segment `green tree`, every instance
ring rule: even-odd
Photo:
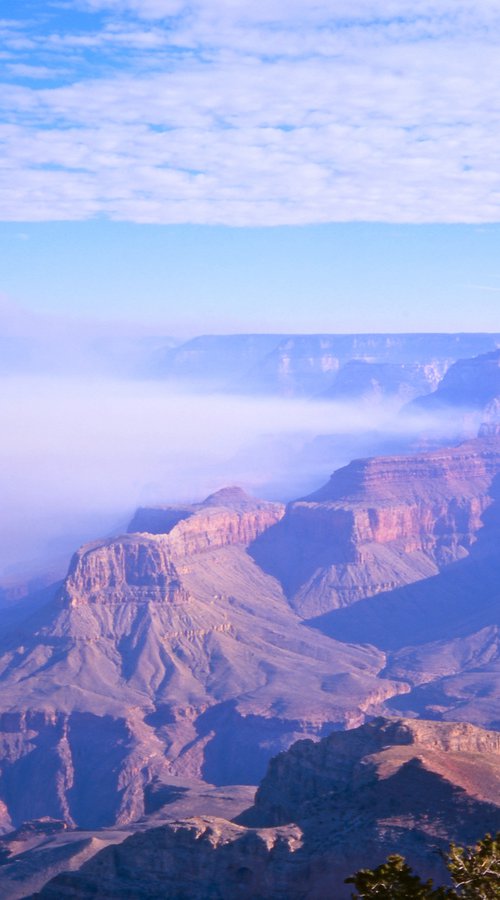
[[[438,900],[452,896],[445,888],[434,889],[431,880],[422,882],[419,876],[414,874],[404,858],[398,855],[390,855],[385,862],[373,870],[365,869],[346,879],[346,883],[353,884],[359,893],[352,897],[367,898],[383,898],[383,900],[424,900]]]
[[[456,895],[464,900],[497,900],[500,896],[500,832],[494,837],[488,834],[473,847],[462,848],[452,843],[446,862],[456,891]]]
[[[441,900],[445,898],[457,900],[500,900],[500,832],[494,837],[488,834],[474,846],[464,848],[451,843],[449,853],[443,855],[454,888],[439,887],[434,888],[431,879],[423,883],[419,876],[413,873],[403,857],[396,855],[389,856],[385,862],[373,870],[364,869],[347,879],[346,883],[354,885],[358,893],[352,895],[353,900],[371,900],[377,898],[384,900]]]

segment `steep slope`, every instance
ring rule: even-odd
[[[4,828],[47,815],[86,827],[129,821],[143,814],[145,786],[161,774],[201,777],[216,784],[257,782],[270,756],[303,734],[316,735],[363,721],[365,711],[380,708],[381,701],[407,687],[377,678],[386,655],[370,649],[340,644],[302,627],[275,580],[261,571],[245,550],[246,544],[283,517],[282,505],[254,501],[231,488],[191,508],[140,511],[133,527],[159,529],[162,515],[164,533],[140,532],[84,546],[74,557],[61,592],[2,637],[0,664],[1,715],[0,720],[0,798],[4,804]]]
[[[490,503],[481,518],[482,524],[466,556],[431,577],[372,596],[351,606],[335,610],[309,620],[309,624],[339,640],[348,641],[352,639],[375,646],[387,653],[388,664],[383,674],[387,677],[400,678],[412,686],[412,691],[399,701],[389,703],[388,710],[431,718],[468,721],[497,729],[500,725],[500,554],[500,476],[495,476],[489,489]]]
[[[351,896],[343,878],[360,867],[379,863],[388,852],[403,852],[419,870],[441,879],[444,874],[438,851],[451,841],[471,842],[500,827],[500,735],[469,726],[379,718],[355,730],[330,735],[318,743],[302,740],[273,760],[255,798],[255,805],[237,819],[239,825],[204,816],[134,835],[119,846],[106,848],[74,874],[61,874],[40,893],[41,898],[141,898],[185,898],[191,900],[250,898],[346,898]]]
[[[267,530],[251,545],[250,552],[261,567],[280,580],[293,608],[302,616],[311,617],[434,575],[450,564],[468,555],[483,525],[483,515],[493,502],[494,482],[500,471],[500,436],[492,435],[449,448],[413,456],[380,457],[356,461],[334,473],[329,483],[313,494],[288,505],[285,516],[274,527]]]

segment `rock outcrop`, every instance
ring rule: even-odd
[[[195,816],[202,810],[206,817],[231,819],[252,804],[255,788],[248,786],[225,786],[217,788],[202,782],[192,782],[171,777],[166,781],[155,780],[147,790],[145,815],[137,822],[96,831],[69,828],[66,823],[47,818],[29,822],[0,838],[0,897],[4,900],[22,900],[39,890],[50,880],[61,872],[78,870],[84,862],[94,856],[107,845],[120,843],[132,834]]]
[[[4,830],[25,820],[47,816],[88,828],[132,821],[144,813],[144,789],[162,774],[201,778],[217,784],[258,782],[271,755],[303,735],[316,736],[357,723],[406,685],[377,677],[387,661],[383,652],[341,644],[304,628],[288,604],[277,581],[260,570],[246,551],[246,544],[282,518],[281,505],[257,502],[230,488],[175,518],[170,509],[167,533],[136,532],[84,546],[74,557],[64,584],[57,596],[4,634],[0,646],[0,686],[3,704],[0,719],[0,798],[5,803]],[[158,510],[151,512],[151,529],[158,530]],[[150,513],[141,511],[142,527],[147,527]]]
[[[352,731],[333,734],[319,742],[301,741],[272,760],[253,806],[237,819],[238,824],[204,816],[134,835],[118,846],[106,848],[76,873],[61,874],[36,895],[47,900],[133,897],[203,900],[209,896],[230,900],[234,897],[299,900],[306,897],[315,900],[331,896],[343,900],[351,895],[343,879],[360,867],[377,865],[389,852],[401,852],[422,872],[443,879],[444,872],[438,851],[446,848],[450,840],[469,843],[500,827],[500,735],[465,725],[379,719]]]
[[[279,521],[284,514],[285,509],[283,504],[256,500],[237,487],[229,487],[220,490],[206,498],[202,503],[179,507],[143,507],[138,509],[129,526],[128,532],[169,535],[169,545],[173,553],[179,556],[194,554],[210,549],[238,544],[247,545],[257,538],[261,533]]]
[[[387,789],[391,779],[410,763],[416,763],[427,772],[437,774],[479,801],[494,804],[497,816],[500,811],[500,733],[481,729],[466,723],[439,723],[423,720],[378,718],[357,729],[332,734],[318,743],[302,740],[271,760],[267,773],[256,793],[254,807],[240,817],[240,821],[261,826],[281,825],[306,818],[313,812],[319,799],[328,797],[332,803],[347,790],[361,797],[363,789],[377,784],[381,801],[387,802]],[[427,796],[428,816],[432,819],[431,806],[437,797]],[[401,797],[398,802],[407,804],[407,798]]]
[[[483,516],[492,503],[495,480],[500,473],[500,437],[492,435],[450,448],[413,456],[381,457],[356,461],[334,473],[329,483],[308,497],[289,504],[283,519],[254,542],[250,551],[260,566],[280,580],[293,607],[301,616],[311,617],[434,575],[450,564],[468,555],[483,525]]]

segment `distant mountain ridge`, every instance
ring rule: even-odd
[[[453,364],[448,370],[439,384],[436,391],[428,396],[418,398],[411,404],[410,409],[435,415],[444,410],[454,410],[466,419],[468,413],[478,413],[485,423],[500,424],[500,349],[489,353],[481,354],[472,358],[462,359]]]
[[[157,356],[156,369],[157,375],[204,390],[218,390],[240,393],[272,394],[294,396],[314,396],[332,393],[333,398],[346,399],[353,395],[400,397],[402,402],[434,389],[450,365],[458,359],[472,357],[500,347],[500,334],[478,334],[295,334],[290,335],[246,334],[198,336]]]

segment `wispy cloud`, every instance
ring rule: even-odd
[[[500,101],[496,86],[500,76],[500,9],[488,0],[410,3],[405,0],[360,0],[331,2],[294,0],[193,0],[81,0],[78,18],[69,7],[54,7],[54,16],[20,27],[20,22],[0,22],[9,75],[2,89],[1,217],[10,220],[76,219],[102,215],[118,220],[166,223],[190,222],[237,225],[290,224],[353,220],[413,222],[491,222],[500,219]],[[38,71],[40,83],[27,82]]]
[[[500,286],[495,286],[480,284],[469,284],[465,287],[480,291],[490,293],[500,293]]]

